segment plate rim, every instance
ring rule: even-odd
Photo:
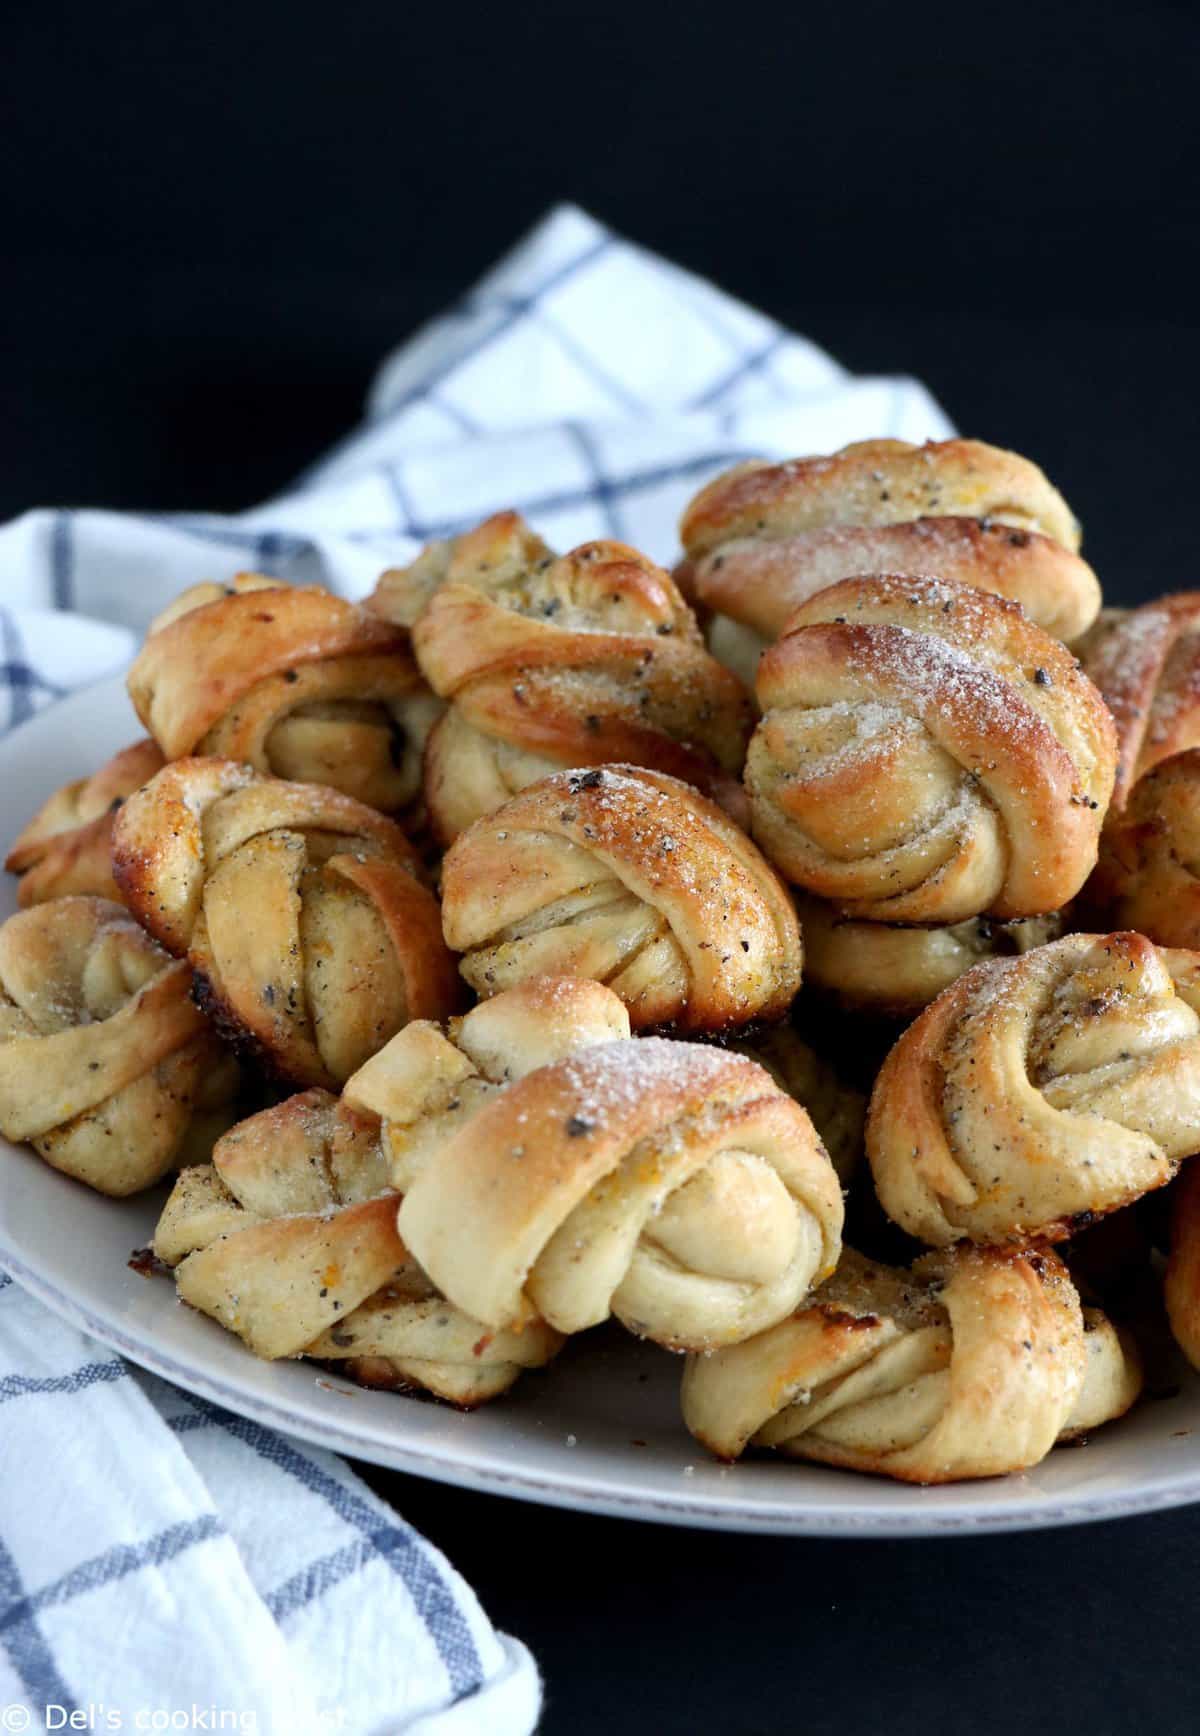
[[[67,1322],[161,1379],[261,1425],[361,1463],[418,1476],[443,1484],[578,1512],[690,1528],[759,1535],[902,1539],[1009,1533],[1062,1528],[1168,1510],[1200,1501],[1200,1468],[1189,1477],[1118,1495],[1060,1498],[1051,1503],[1015,1500],[1010,1507],[943,1513],[915,1504],[912,1513],[891,1510],[853,1514],[840,1509],[821,1514],[809,1504],[714,1505],[697,1496],[633,1493],[624,1497],[588,1484],[585,1478],[565,1474],[549,1479],[496,1466],[478,1467],[453,1457],[439,1457],[398,1440],[389,1448],[329,1421],[317,1421],[176,1358],[151,1341],[130,1333],[59,1287],[53,1279],[16,1253],[0,1222],[0,1264],[21,1287]],[[912,1487],[917,1504],[923,1490]]]

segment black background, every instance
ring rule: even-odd
[[[0,512],[39,503],[234,508],[267,496],[356,419],[370,370],[391,343],[458,293],[554,200],[572,197],[636,239],[665,251],[828,345],[855,370],[912,371],[927,381],[964,429],[1036,456],[1085,520],[1089,553],[1112,595],[1190,584],[1195,410],[1200,374],[1195,275],[1198,8],[1179,4],[902,4],[663,4],[661,0],[497,0],[488,8],[383,3],[194,5],[40,0],[13,22],[18,41],[0,61],[9,350]]]
[[[1084,519],[1088,552],[1113,598],[1193,585],[1200,371],[1195,272],[1198,11],[1182,4],[708,6],[527,0],[482,11],[384,4],[40,4],[7,21],[2,90],[6,346],[0,512],[41,504],[233,508],[269,494],[355,420],[373,363],[414,324],[458,293],[552,202],[568,197],[823,342],[854,369],[918,373],[965,431],[1030,452]],[[1044,1536],[886,1544],[779,1542],[678,1532],[558,1514],[390,1477],[380,1483],[474,1580],[493,1616],[533,1645],[548,1676],[548,1731],[907,1732],[1196,1729],[1200,1716],[1195,1591],[1200,1515],[1187,1512]]]

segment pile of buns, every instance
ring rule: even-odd
[[[740,466],[706,485],[685,512],[675,575],[615,541],[555,554],[516,514],[504,513],[383,576],[365,605],[251,574],[191,589],[154,623],[127,682],[147,737],[49,799],[9,851],[22,909],[0,928],[0,1131],[87,1186],[121,1197],[172,1178],[153,1244],[183,1298],[267,1358],[307,1356],[360,1381],[476,1405],[605,1321],[683,1355],[682,1421],[722,1459],[753,1448],[925,1484],[1018,1471],[1130,1409],[1143,1385],[1139,1349],[1120,1311],[1131,1239],[1080,1233],[1120,1211],[1186,1356],[1200,1367],[1200,1167],[1174,1178],[1200,1146],[1200,594],[1104,612],[1073,514],[1035,464],[982,443],[876,440],[825,457]],[[1171,1229],[1135,1202],[1169,1187]],[[837,1064],[805,1040],[815,1028],[837,1032]]]

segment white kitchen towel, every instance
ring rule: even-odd
[[[364,425],[279,499],[236,516],[34,510],[0,529],[0,733],[72,688],[121,668],[149,620],[183,585],[249,568],[359,596],[421,540],[455,531],[502,507],[519,507],[553,544],[611,534],[669,561],[680,509],[705,479],[743,457],[828,450],[862,436],[942,437],[953,429],[921,385],[903,379],[855,379],[809,342],[566,206],[553,213],[466,297],[390,357],[377,375]],[[534,1728],[540,1689],[526,1649],[492,1630],[470,1590],[437,1553],[336,1460],[162,1385],[63,1324],[0,1275],[0,1730],[30,1728],[254,1729],[289,1736],[326,1731],[504,1736]],[[91,1707],[93,1723],[66,1722]],[[11,831],[27,816],[3,814]]]
[[[440,1554],[335,1458],[168,1386],[62,1322],[0,1272],[0,1730],[255,1731],[267,1736],[477,1736],[532,1732],[540,1702],[537,1672],[525,1647],[493,1630],[469,1587]]]

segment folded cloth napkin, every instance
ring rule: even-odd
[[[0,1273],[0,1728],[253,1731],[282,1736],[327,1732],[448,1736],[532,1731],[538,1714],[539,1678],[527,1649],[493,1630],[469,1587],[438,1552],[371,1492],[340,1460],[177,1390],[130,1365],[54,1316]]]
[[[236,516],[34,510],[0,529],[0,733],[72,688],[121,668],[153,615],[184,585],[249,568],[359,596],[422,540],[463,529],[498,508],[517,507],[558,547],[609,534],[669,561],[681,507],[709,476],[746,456],[821,451],[873,434],[920,440],[953,432],[938,406],[915,381],[851,377],[818,348],[682,270],[620,239],[573,207],[559,208],[458,304],[387,359],[373,384],[366,423],[279,499]],[[462,1578],[337,1460],[163,1385],[62,1323],[0,1275],[0,1709],[0,1729],[23,1729],[22,1711],[52,1728],[253,1729],[296,1736],[320,1731],[505,1735],[534,1728],[540,1695],[529,1652],[493,1630]],[[66,1722],[91,1708],[92,1724]],[[2,817],[14,831],[27,815]]]

